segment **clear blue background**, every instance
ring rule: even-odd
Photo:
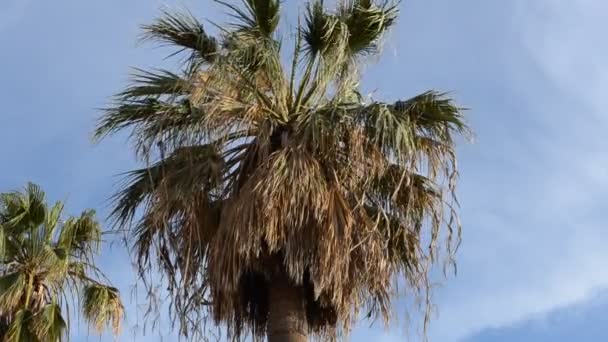
[[[481,1],[403,0],[399,24],[386,39],[383,57],[368,67],[363,87],[375,97],[390,100],[408,97],[428,89],[450,90],[462,105],[472,108],[467,117],[477,133],[476,143],[460,145],[461,184],[459,189],[464,227],[464,241],[459,254],[459,274],[436,291],[436,302],[440,310],[430,330],[431,341],[608,341],[607,319],[608,249],[604,215],[607,211],[608,161],[604,140],[608,119],[605,111],[608,86],[608,49],[605,41],[607,4],[596,0],[535,0]],[[139,25],[151,21],[161,5],[190,8],[197,15],[218,19],[218,7],[206,1],[118,0],[90,1],[3,0],[0,4],[0,190],[16,189],[30,179],[42,185],[52,197],[66,200],[73,214],[87,207],[99,208],[105,216],[107,200],[119,178],[114,175],[134,167],[132,152],[121,137],[93,147],[89,137],[100,107],[107,105],[109,96],[125,85],[131,66],[158,67],[166,51],[135,44]],[[129,296],[135,280],[124,249],[118,245],[107,247],[99,261],[130,303],[125,330],[119,341],[161,341],[158,331],[143,337],[135,297]],[[353,333],[352,341],[403,341],[403,326],[394,326],[389,332],[363,324]],[[84,323],[75,328],[78,341],[100,339],[88,333]],[[285,1],[291,16],[303,2]]]

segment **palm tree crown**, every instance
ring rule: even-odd
[[[237,338],[246,332],[261,339],[268,329],[270,285],[282,275],[302,292],[308,331],[325,337],[347,332],[360,311],[388,319],[397,281],[403,281],[415,296],[427,294],[429,267],[442,255],[451,255],[460,237],[454,198],[456,170],[453,134],[468,134],[460,109],[445,94],[432,91],[391,104],[361,97],[359,90],[359,71],[362,61],[377,53],[381,37],[396,21],[397,7],[385,1],[359,0],[340,1],[336,10],[328,10],[321,1],[311,1],[298,23],[291,48],[279,39],[280,0],[242,0],[242,7],[221,1],[234,19],[213,38],[193,15],[168,12],[145,29],[144,38],[175,46],[184,63],[180,73],[163,70],[137,71],[133,84],[117,95],[116,101],[100,120],[95,135],[100,138],[128,128],[138,156],[146,162],[146,167],[129,172],[124,188],[116,195],[113,215],[121,227],[134,222],[131,238],[142,274],[156,264],[168,281],[173,312],[184,333],[195,330],[207,316],[228,327],[229,334]],[[447,227],[447,242],[439,237],[442,227]]]
[[[69,314],[68,303],[76,301],[75,295],[79,294],[84,316],[100,333],[108,324],[118,334],[124,310],[117,290],[92,278],[90,274],[102,275],[94,265],[93,258],[99,246],[102,232],[91,210],[84,211],[79,217],[62,218],[63,204],[59,201],[51,207],[47,206],[44,193],[35,184],[28,184],[24,192],[0,193],[0,340],[8,342],[22,342],[61,341],[67,336],[69,320],[62,313],[65,308]]]

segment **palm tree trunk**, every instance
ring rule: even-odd
[[[272,279],[269,285],[269,316],[267,336],[269,342],[307,342],[307,327],[306,316],[303,298],[303,292],[301,288],[290,283],[285,275],[282,274]]]

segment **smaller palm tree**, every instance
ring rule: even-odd
[[[63,341],[67,336],[69,325],[69,303],[78,303],[82,305],[82,312],[87,321],[99,332],[109,326],[118,335],[124,311],[118,290],[98,280],[105,277],[94,264],[94,256],[99,250],[102,232],[93,210],[86,210],[80,216],[63,218],[63,204],[59,201],[51,207],[46,204],[44,192],[36,185],[29,183],[24,190],[0,194],[0,341],[13,342]]]

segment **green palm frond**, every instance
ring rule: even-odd
[[[359,111],[355,116],[356,120],[362,122],[368,135],[378,144],[384,153],[398,159],[402,156],[407,156],[409,151],[417,150],[416,143],[423,138],[432,139],[445,146],[452,145],[452,134],[471,135],[462,116],[463,109],[455,105],[451,99],[442,93],[429,91],[405,101],[399,101],[393,104],[375,103],[355,109]]]
[[[312,82],[304,101],[314,97],[322,97],[330,88],[333,81],[336,92],[343,95],[352,93],[357,85],[358,73],[357,67],[359,55],[376,53],[379,41],[382,36],[395,21],[397,14],[397,6],[386,2],[378,6],[375,1],[361,0],[343,2],[336,12],[327,11],[323,5],[323,1],[318,0],[310,2],[305,15],[305,24],[299,29],[305,43],[305,51],[308,58],[307,69],[304,73],[302,86],[308,85],[309,76],[313,76],[314,82]]]
[[[5,217],[3,225],[9,228],[20,227],[24,229],[36,226],[43,223],[46,213],[43,205],[44,199],[44,194],[38,186],[32,183],[28,183],[23,193],[17,191],[3,194],[0,198],[2,204],[2,208],[5,213],[3,216]]]
[[[57,246],[64,249],[70,253],[82,253],[82,255],[92,255],[98,251],[101,240],[101,227],[98,222],[94,219],[95,214],[95,210],[86,210],[78,217],[72,218],[66,221],[59,236]]]
[[[192,109],[187,101],[180,103],[172,103],[148,98],[148,99],[130,101],[113,108],[108,109],[108,114],[100,124],[96,132],[96,136],[100,138],[108,134],[118,131],[127,127],[136,125],[141,126],[142,131],[149,132],[151,137],[153,133],[162,134],[163,130],[168,130],[173,127],[177,128],[182,127],[186,128],[190,124],[196,123],[196,121],[202,119],[201,112]]]
[[[324,52],[329,46],[328,42],[333,30],[329,29],[330,21],[330,17],[325,12],[322,1],[314,1],[310,3],[304,18],[304,25],[301,30],[301,32],[303,39],[307,44],[306,49],[310,55],[314,56],[318,53]]]
[[[143,26],[144,34],[144,39],[160,41],[179,48],[178,53],[185,51],[190,52],[192,58],[210,63],[215,60],[218,47],[215,38],[208,35],[200,22],[195,17],[188,13],[172,13],[164,10],[163,15],[152,24]]]
[[[29,219],[31,225],[38,225],[42,224],[45,218],[46,210],[44,203],[45,199],[45,195],[41,188],[37,185],[32,183],[28,183],[26,188],[27,198],[27,208]]]
[[[189,95],[190,81],[179,75],[166,70],[160,70],[148,71],[139,69],[135,69],[135,73],[132,77],[133,84],[121,93],[117,95],[119,98],[130,99],[134,99],[142,97],[152,98],[154,97],[158,98],[162,96],[172,96]]]
[[[304,19],[304,24],[300,29],[304,41],[306,42],[305,49],[311,59],[319,55],[334,62],[339,62],[345,56],[348,39],[348,28],[337,14],[330,12],[325,9],[321,0],[316,0],[309,3]]]
[[[235,24],[237,31],[251,33],[261,37],[270,38],[275,31],[279,23],[280,15],[280,0],[242,0],[244,9],[225,1],[214,0],[223,5],[231,10],[230,15],[238,21]]]
[[[471,135],[462,116],[463,108],[456,106],[451,98],[445,93],[441,93],[434,91],[429,91],[405,101],[396,102],[392,108],[397,112],[406,115],[413,119],[421,129],[431,134],[447,139],[450,137],[444,134],[451,132],[458,133],[466,136]]]
[[[61,308],[58,304],[52,303],[45,306],[39,312],[32,316],[31,328],[33,332],[38,338],[41,341],[57,342],[61,341],[63,336],[67,335],[67,324],[62,315]]]
[[[83,313],[85,317],[95,328],[100,334],[109,325],[115,334],[119,334],[124,314],[124,308],[120,299],[117,289],[96,284],[86,287],[83,294]]]
[[[378,6],[373,0],[350,0],[344,2],[339,11],[342,19],[347,24],[349,35],[348,42],[348,46],[352,54],[368,53],[373,53],[377,51],[377,43],[381,36],[385,32],[395,23],[398,12],[397,6],[386,2]]]
[[[64,205],[58,200],[52,207],[47,210],[47,214],[45,220],[44,226],[46,233],[46,240],[52,239],[56,230],[60,225],[60,220],[64,209]]]
[[[29,325],[32,317],[31,312],[24,310],[20,310],[15,313],[13,318],[3,339],[3,341],[8,342],[41,342],[38,338],[30,329]]]
[[[27,278],[25,273],[22,270],[4,275],[0,278],[0,311],[5,312],[11,312],[18,307],[24,295],[27,284]]]

